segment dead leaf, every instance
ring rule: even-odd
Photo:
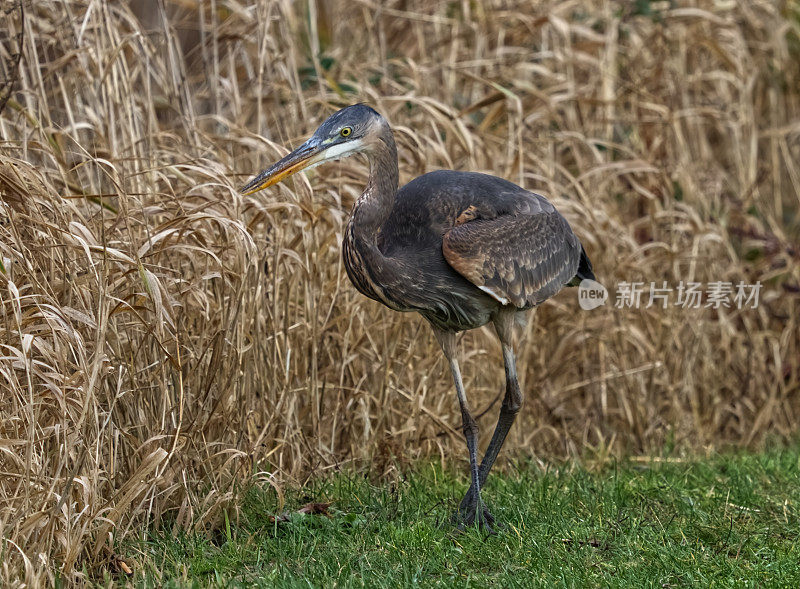
[[[292,513],[296,513],[310,515],[323,515],[327,517],[332,517],[328,510],[328,508],[333,504],[330,502],[325,503],[319,502],[309,502],[294,512],[286,511],[277,516],[269,516],[269,520],[271,523],[276,522],[280,523],[290,521]]]

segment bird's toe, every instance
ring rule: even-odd
[[[476,526],[491,534],[495,532],[495,518],[480,500],[475,500],[467,501],[469,496],[462,502],[457,511],[453,514],[452,521],[455,526],[460,530],[464,531],[468,528]]]

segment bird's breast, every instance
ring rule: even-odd
[[[381,277],[385,270],[375,253],[370,251],[370,245],[358,241],[354,234],[352,223],[348,223],[342,245],[342,252],[345,269],[348,277],[357,290],[367,297],[382,303],[390,308],[399,311],[411,310],[403,299],[397,288],[391,288],[391,284]]]

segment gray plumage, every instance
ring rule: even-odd
[[[480,490],[522,403],[515,363],[512,328],[515,316],[544,302],[569,283],[594,276],[588,257],[565,219],[546,198],[500,178],[484,174],[442,170],[422,175],[398,190],[397,153],[391,129],[383,117],[366,105],[356,105],[340,110],[327,119],[307,142],[253,179],[242,191],[250,195],[306,167],[355,153],[364,153],[371,163],[368,185],[354,206],[343,239],[343,260],[350,280],[361,293],[397,311],[417,311],[429,321],[450,365],[461,409],[464,431],[470,456],[471,485],[455,516],[461,524],[479,523],[490,529],[494,519],[482,503]],[[495,431],[480,467],[477,463],[477,426],[469,410],[456,356],[455,333],[484,325],[492,321],[502,344],[506,376],[506,394]]]

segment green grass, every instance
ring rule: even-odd
[[[339,475],[290,493],[285,508],[293,511],[308,501],[332,501],[331,516],[292,514],[289,521],[270,524],[268,516],[277,512],[276,497],[269,488],[255,488],[244,497],[240,521],[228,523],[216,539],[197,536],[172,537],[149,531],[147,541],[119,548],[137,570],[132,580],[137,586],[394,587],[403,586],[516,587],[547,586],[688,587],[800,587],[800,522],[800,452],[795,449],[774,449],[762,454],[735,454],[687,462],[614,463],[595,471],[568,464],[550,467],[546,472],[528,463],[491,478],[484,497],[497,519],[507,526],[501,533],[490,537],[474,529],[458,534],[447,523],[450,512],[466,487],[466,475],[422,464],[395,483],[370,484],[363,476]]]

